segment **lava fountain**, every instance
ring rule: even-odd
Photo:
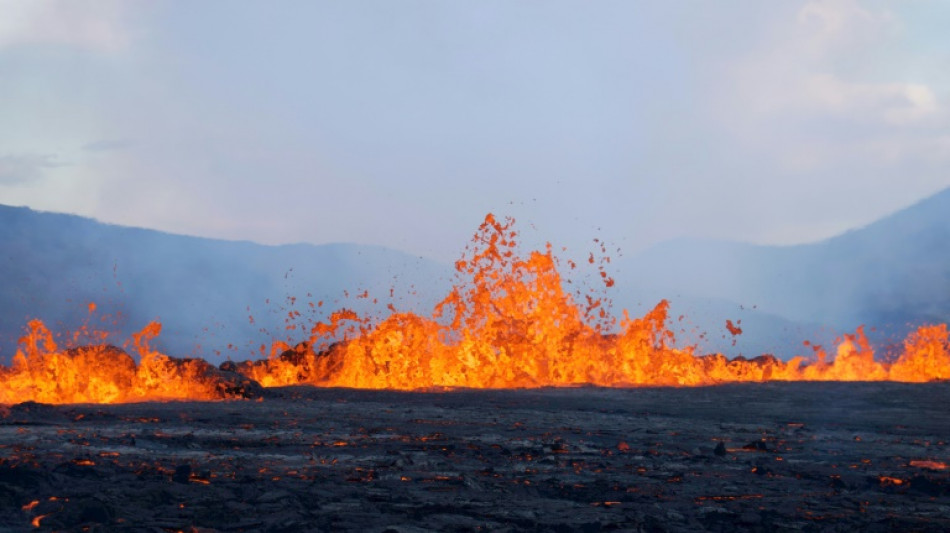
[[[818,348],[814,360],[797,357],[785,362],[767,354],[751,359],[696,354],[694,348],[675,348],[673,332],[668,328],[668,302],[664,300],[644,316],[631,319],[625,310],[619,320],[610,314],[605,299],[584,294],[576,298],[565,290],[550,243],[543,251],[519,253],[513,218],[499,220],[489,213],[461,259],[457,261],[455,286],[427,317],[390,308],[391,314],[378,322],[344,309],[332,313],[327,321],[313,324],[308,339],[295,346],[275,342],[268,358],[237,363],[225,362],[219,371],[200,359],[174,359],[149,349],[148,342],[161,328],[156,322],[134,337],[139,363],[117,348],[99,345],[60,350],[41,321],[32,321],[11,366],[0,368],[0,402],[117,402],[180,399],[208,400],[251,395],[253,381],[266,387],[305,384],[317,386],[408,390],[450,388],[517,388],[588,385],[619,387],[646,385],[691,386],[732,382],[777,380],[874,381],[889,380],[915,382],[950,379],[950,342],[946,323],[920,327],[906,338],[901,355],[891,362],[877,361],[861,328],[841,341],[833,359]],[[615,283],[600,266],[599,278],[608,289]]]
[[[138,363],[124,350],[110,344],[96,344],[60,349],[45,325],[38,319],[28,323],[29,333],[22,338],[11,367],[0,366],[0,404],[30,401],[56,404],[69,403],[116,403],[179,400],[210,400],[254,396],[257,385],[242,376],[225,374],[202,359],[181,359],[169,357],[150,348],[149,341],[160,333],[161,323],[152,322],[133,336],[133,344],[140,357]],[[94,331],[87,336],[104,339],[106,334]]]

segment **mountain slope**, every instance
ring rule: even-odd
[[[851,331],[860,324],[889,328],[898,336],[911,325],[950,321],[950,188],[867,226],[818,243],[794,246],[761,246],[729,242],[683,240],[664,243],[624,261],[620,266],[620,278],[638,280],[639,286],[695,298],[723,300],[750,307],[794,321],[815,322]]]
[[[87,320],[86,305],[94,301],[103,314],[123,316],[116,324],[104,324],[102,328],[119,332],[116,343],[158,318],[165,327],[155,346],[175,356],[198,355],[215,362],[227,356],[238,360],[258,355],[258,348],[275,338],[295,342],[306,336],[298,328],[342,306],[383,315],[392,291],[395,308],[426,312],[447,293],[452,277],[451,267],[380,247],[347,244],[270,246],[172,235],[150,230],[112,226],[76,216],[46,213],[0,205],[0,359],[10,358],[29,318],[41,318],[55,330],[73,330]],[[950,321],[950,193],[949,189],[870,225],[815,244],[782,247],[690,240],[667,242],[615,264],[614,309],[628,308],[632,316],[641,316],[663,298],[671,299],[672,327],[684,343],[700,345],[700,350],[749,355],[771,352],[782,357],[805,353],[801,340],[823,343],[862,324],[882,328],[877,339],[900,339],[911,325]],[[743,334],[735,337],[726,332],[725,320],[742,321]],[[357,299],[356,294],[369,289],[370,299]],[[296,310],[304,315],[288,321],[289,314]],[[326,302],[312,310],[307,303]]]
[[[273,337],[299,341],[305,334],[285,330],[288,314],[295,308],[306,317],[320,318],[341,305],[366,311],[384,308],[392,288],[396,308],[430,310],[435,298],[445,293],[452,270],[447,266],[380,247],[346,244],[273,246],[172,235],[149,230],[108,225],[76,216],[36,212],[26,208],[0,207],[0,357],[7,358],[15,351],[15,342],[29,318],[40,318],[54,329],[73,329],[86,320],[86,303],[95,302],[103,314],[123,314],[117,329],[125,337],[156,318],[164,324],[157,346],[173,355],[199,355],[215,361],[226,356],[245,358]],[[371,299],[357,299],[355,291],[369,290]],[[306,304],[326,301],[326,306],[312,309]],[[413,288],[426,288],[412,295]],[[289,297],[297,297],[292,307]]]

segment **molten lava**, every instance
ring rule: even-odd
[[[63,350],[58,347],[51,334],[41,321],[34,320],[29,323],[30,332],[23,338],[10,368],[0,366],[0,403],[15,403],[27,401],[50,403],[115,403],[145,401],[186,400],[210,400],[246,396],[244,384],[221,378],[220,371],[201,359],[176,359],[160,354],[149,347],[149,341],[160,333],[161,325],[154,321],[132,337],[141,360],[138,364],[124,351],[112,345],[89,345]]]
[[[728,359],[720,354],[700,356],[691,348],[673,348],[674,335],[667,327],[668,302],[664,300],[643,317],[631,319],[625,310],[619,325],[603,299],[583,294],[580,302],[565,291],[551,247],[522,256],[518,252],[512,218],[501,221],[488,214],[463,258],[456,263],[457,280],[453,289],[429,317],[395,311],[377,324],[346,309],[313,326],[308,340],[294,347],[276,342],[268,359],[222,365],[222,373],[201,360],[176,360],[149,349],[148,340],[158,334],[161,326],[154,322],[134,337],[140,363],[115,347],[100,345],[60,350],[41,321],[33,320],[11,367],[0,367],[0,404],[33,400],[51,403],[88,402],[118,402],[179,399],[209,400],[241,395],[243,389],[223,382],[221,376],[236,371],[266,387],[299,384],[364,388],[421,389],[452,387],[495,388],[591,385],[615,387],[643,385],[706,385],[726,382],[780,380],[902,381],[919,382],[950,378],[950,346],[946,324],[921,327],[905,339],[903,353],[892,363],[877,361],[861,328],[841,342],[832,361],[818,348],[813,363],[800,356],[785,362],[771,356]],[[615,284],[601,266],[599,273],[606,289]],[[726,321],[730,334],[741,334],[739,326]]]
[[[409,389],[448,387],[490,388],[592,385],[607,386],[662,385],[705,385],[726,382],[775,380],[924,381],[950,378],[950,349],[946,324],[921,327],[904,341],[904,352],[893,365],[876,361],[862,329],[843,339],[832,362],[819,349],[816,362],[807,365],[803,356],[785,362],[770,356],[730,360],[720,354],[697,357],[693,349],[673,349],[673,333],[666,327],[668,303],[664,300],[642,318],[632,320],[625,311],[617,332],[610,331],[615,322],[607,313],[604,301],[586,296],[581,306],[564,290],[550,246],[543,252],[533,251],[526,258],[517,254],[512,219],[501,222],[489,214],[474,238],[474,245],[456,265],[457,282],[449,295],[437,306],[431,318],[396,311],[376,326],[350,312],[339,313],[313,328],[310,340],[267,360],[237,364],[237,370],[267,386],[307,383],[322,386]],[[344,341],[328,346],[328,338],[337,338],[342,330]],[[600,271],[606,287],[613,285],[613,280]],[[733,335],[742,332],[729,321]]]

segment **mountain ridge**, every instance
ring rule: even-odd
[[[449,266],[380,246],[343,243],[263,245],[247,241],[209,239],[102,223],[75,215],[36,212],[29,208],[0,206],[0,269],[6,281],[0,291],[0,357],[9,358],[28,318],[41,318],[54,330],[74,330],[86,320],[86,303],[95,302],[102,314],[125,316],[117,328],[117,337],[124,338],[156,318],[164,324],[156,346],[178,355],[193,354],[216,360],[218,354],[245,358],[250,355],[249,347],[271,342],[271,337],[292,339],[286,332],[285,315],[293,304],[309,318],[321,318],[328,310],[311,311],[304,300],[351,307],[364,312],[379,312],[382,305],[356,298],[356,291],[368,290],[372,297],[387,302],[391,288],[396,307],[409,310],[429,309],[432,291],[410,292],[421,285],[447,286],[451,272]]]
[[[382,246],[337,242],[318,245],[306,243],[261,244],[246,240],[222,240],[105,223],[77,215],[45,212],[0,204],[0,272],[5,282],[0,289],[0,359],[10,358],[29,318],[41,318],[54,329],[73,330],[87,320],[86,303],[95,302],[103,314],[123,315],[116,333],[125,338],[151,320],[160,319],[165,327],[156,347],[177,355],[198,355],[214,361],[223,357],[248,358],[258,346],[277,338],[295,341],[286,319],[291,311],[308,311],[307,319],[319,319],[341,305],[382,317],[391,288],[396,308],[429,314],[435,302],[447,293],[454,275],[451,266]],[[901,337],[913,325],[950,321],[950,192],[950,188],[864,226],[815,243],[775,246],[709,239],[680,239],[664,242],[613,263],[610,274],[619,282],[612,296],[615,309],[626,308],[634,315],[645,312],[663,298],[672,300],[672,316],[686,315],[685,321],[670,321],[686,344],[698,344],[701,350],[751,355],[799,346],[801,340],[823,341],[864,324],[881,327],[881,336]],[[725,319],[743,320],[745,333],[737,338],[725,334]],[[328,303],[315,311],[302,306],[320,301]],[[355,298],[362,290],[370,290],[371,299]]]
[[[852,331],[861,324],[888,329],[898,336],[914,325],[950,321],[950,187],[914,204],[866,225],[814,243],[780,246],[707,240],[667,241],[626,259],[619,266],[624,278],[649,280],[656,289],[733,302],[801,322],[814,321],[845,331]]]

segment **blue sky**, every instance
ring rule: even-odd
[[[487,212],[516,217],[532,239],[586,252],[596,236],[631,253],[663,240],[686,236],[781,244],[814,241],[868,223],[950,185],[950,4],[941,0],[875,1],[471,1],[110,1],[0,0],[0,203],[85,215],[109,222],[195,235],[270,243],[347,241],[383,245],[442,260],[454,260]]]

